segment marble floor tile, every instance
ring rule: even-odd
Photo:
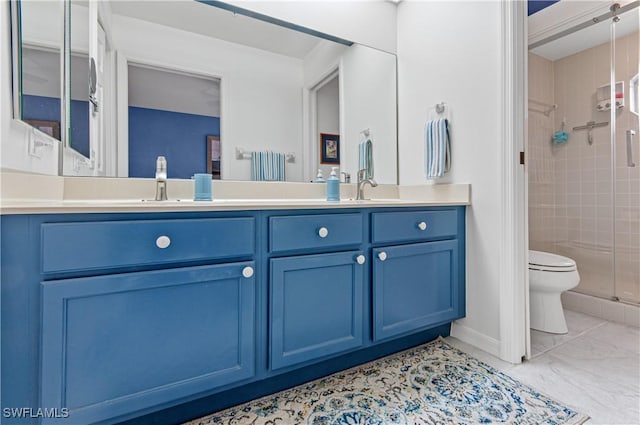
[[[531,330],[531,345],[532,357],[535,357],[549,350],[575,338],[585,332],[607,323],[605,320],[569,310],[565,310],[565,317],[569,331],[567,334],[554,334],[533,330]]]
[[[568,310],[564,310],[565,320],[566,318],[568,329],[569,327],[569,333],[578,334],[596,327],[607,322],[606,320],[596,317],[581,313]]]
[[[565,403],[572,409],[590,416],[590,424],[638,424],[640,420],[640,397],[637,387],[622,384],[613,380],[606,379],[573,366],[570,362],[559,359],[548,353],[505,371],[509,375],[516,379],[561,402]]]
[[[500,360],[474,347],[452,338],[446,338],[453,345],[499,370],[582,413],[588,414],[591,418],[586,424],[593,425],[610,425],[615,424],[640,425],[640,329],[607,321],[576,312],[565,310],[569,333],[565,335],[555,335],[532,331],[532,349],[542,350],[525,363],[514,365]]]
[[[606,323],[600,328],[589,331],[585,335],[614,346],[640,354],[640,328],[614,323]]]
[[[546,353],[549,357],[569,364],[572,370],[592,377],[596,379],[607,379],[637,389],[640,384],[640,363],[638,353],[631,351],[606,343],[587,334],[562,345]]]

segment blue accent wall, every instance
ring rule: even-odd
[[[73,149],[79,152],[88,158],[90,157],[90,147],[89,143],[90,139],[89,120],[89,110],[90,106],[88,101],[83,101],[71,100],[71,145]]]
[[[529,0],[528,3],[528,14],[529,16],[549,6],[550,6],[559,1],[560,0]]]
[[[181,113],[137,107],[129,107],[129,177],[138,177],[155,178],[156,156],[165,156],[168,164],[167,169],[169,178],[191,178],[194,173],[207,173],[207,162],[206,135],[220,136],[220,122],[219,117],[215,117]]]
[[[89,101],[84,101],[72,100],[71,105],[71,145],[74,149],[89,158]],[[61,115],[60,98],[30,95],[23,95],[23,119],[34,120],[54,121],[60,123]],[[63,127],[59,130],[63,133]]]

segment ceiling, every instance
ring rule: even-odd
[[[220,117],[220,79],[204,78],[198,76],[152,68],[130,63],[128,69],[129,87],[128,98],[129,106],[207,116]]]
[[[591,12],[584,7],[594,4],[591,2],[575,2],[563,0],[548,7],[529,17],[529,25],[530,33],[529,42],[536,41],[551,34],[555,27],[557,33],[580,23],[589,21],[595,17],[599,16],[608,11],[608,2],[599,2],[600,6],[604,5],[605,10],[591,7]],[[608,19],[550,42],[531,50],[531,52],[550,60],[554,61],[593,47],[609,42],[612,20]],[[616,24],[615,33],[617,38],[639,31],[640,15],[640,8],[635,8],[620,15],[620,21]],[[578,10],[581,5],[584,11]],[[577,17],[573,23],[572,17]],[[554,20],[560,23],[553,23]]]
[[[111,8],[113,13],[143,20],[251,47],[295,58],[302,59],[320,42],[319,38],[297,31],[249,17],[196,1],[180,1],[133,0],[129,1],[111,1]]]

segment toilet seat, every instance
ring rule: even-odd
[[[569,258],[552,253],[529,250],[529,269],[534,270],[554,272],[569,272],[576,271],[577,269],[575,261]]]

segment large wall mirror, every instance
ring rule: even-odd
[[[63,37],[64,18],[62,2],[13,2],[11,6],[12,20],[12,38],[17,41],[13,46],[13,56],[14,116],[55,139],[62,140],[62,111],[63,107],[62,96],[62,53],[64,44]]]
[[[379,183],[397,184],[396,56],[386,52],[309,31],[299,31],[266,21],[264,16],[246,16],[241,9],[219,2],[182,1],[136,1],[70,2],[70,101],[69,138],[64,159],[64,174],[129,177],[154,177],[156,156],[166,156],[169,178],[189,178],[195,173],[211,173],[213,177],[231,180],[258,180],[265,177],[254,168],[278,164],[275,180],[301,182],[314,180],[319,169],[327,177],[332,166],[353,177],[363,165],[363,146],[371,140],[374,177]]]

